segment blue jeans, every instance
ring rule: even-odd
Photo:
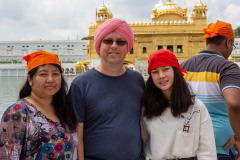
[[[217,154],[217,156],[218,160],[236,160],[237,156],[234,155],[230,149],[229,155],[221,154]]]

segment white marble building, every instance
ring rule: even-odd
[[[77,62],[79,59],[79,61],[83,61],[87,60],[87,46],[88,40],[59,40],[53,41],[55,40],[47,41],[40,40],[38,41],[0,41],[0,61],[22,61],[22,57],[27,54],[31,53],[38,50],[43,50],[58,54],[59,55],[60,61],[66,62],[67,61],[73,61]]]
[[[234,44],[236,47],[236,49],[232,51],[232,56],[240,56],[240,38],[235,38],[234,40]]]
[[[0,76],[25,76],[26,74],[26,62],[21,58],[25,55],[33,52],[39,50],[44,50],[49,52],[58,54],[60,60],[62,64],[64,72],[65,71],[72,71],[71,75],[72,74],[76,73],[75,70],[75,65],[77,61],[84,61],[88,60],[87,55],[87,46],[88,40],[52,40],[48,41],[41,40],[37,41],[0,41]],[[70,72],[66,72],[67,75]],[[16,63],[16,62],[20,62],[21,63]]]

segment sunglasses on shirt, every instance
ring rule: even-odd
[[[112,39],[103,39],[102,42],[107,45],[111,45],[114,43],[112,42],[117,42],[115,43],[119,46],[123,46],[127,44],[127,41],[122,40],[118,40],[114,41]]]

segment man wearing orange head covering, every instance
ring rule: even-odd
[[[94,41],[95,49],[100,58],[100,64],[75,78],[71,85],[69,93],[72,98],[73,105],[78,122],[79,148],[79,155],[80,159],[91,160],[143,160],[142,154],[140,124],[141,99],[143,94],[145,84],[143,78],[140,73],[123,66],[124,59],[129,51],[133,48],[134,36],[131,28],[124,20],[113,18],[106,21],[99,26],[95,32]]]
[[[200,51],[197,55],[182,63],[181,67],[185,69],[188,73],[185,77],[194,92],[205,104],[211,116],[213,124],[218,158],[222,160],[232,159],[234,157],[233,152],[234,147],[240,154],[240,74],[239,65],[227,60],[235,46],[234,45],[234,34],[230,23],[223,22],[218,20],[216,23],[212,23],[202,30],[206,33],[203,37],[203,40],[206,39],[206,50]],[[240,160],[239,156],[237,160]]]

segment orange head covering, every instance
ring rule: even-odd
[[[23,58],[27,63],[27,70],[28,72],[34,68],[40,66],[40,65],[49,64],[51,63],[59,65],[61,68],[61,64],[60,62],[57,54],[52,53],[44,51],[37,51],[32,53],[31,53],[23,57]]]
[[[202,30],[207,34],[202,37],[203,40],[207,38],[211,38],[216,36],[219,35],[224,36],[230,38],[234,43],[234,34],[231,24],[227,23],[217,20],[217,22],[216,23],[212,23],[208,24],[208,26]]]

